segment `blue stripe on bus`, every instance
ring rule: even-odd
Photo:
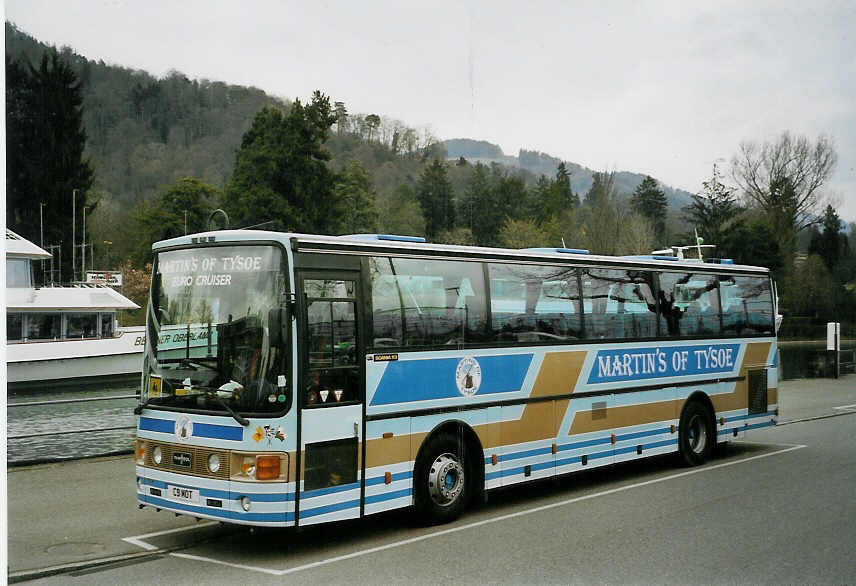
[[[358,499],[348,501],[340,502],[305,510],[301,509],[300,514],[300,518],[305,518],[348,509],[353,508],[359,508],[360,504],[360,500]]]
[[[367,505],[403,497],[410,496],[412,493],[411,489],[404,489],[368,496],[365,497],[365,504]]]
[[[147,504],[161,508],[168,509],[179,510],[194,514],[200,514],[223,518],[243,521],[264,522],[287,522],[294,521],[294,512],[251,513],[241,512],[205,507],[190,505],[171,501],[143,494],[137,494],[138,500]]]
[[[776,415],[774,412],[763,412],[761,413],[752,414],[746,415],[739,415],[725,418],[724,421],[727,423],[731,422],[764,417]]]
[[[745,430],[757,429],[767,427],[774,426],[777,424],[773,421],[767,421],[769,422],[765,422],[746,426],[744,429]]]
[[[216,498],[227,500],[236,500],[243,496],[248,496],[252,501],[261,502],[287,502],[294,501],[295,497],[293,493],[258,493],[242,491],[227,491],[195,486],[179,482],[166,482],[149,478],[140,477],[141,483],[146,486],[150,486],[166,490],[167,485],[182,487],[190,489],[199,490],[201,496]]]
[[[360,482],[334,486],[308,491],[301,492],[301,499],[307,499],[335,493],[347,491],[360,488]]]
[[[555,466],[557,468],[567,465],[581,462],[581,456],[573,456],[573,457],[552,461],[547,461],[530,465],[530,471],[536,471],[550,468]],[[624,448],[619,448],[591,454],[587,454],[588,461],[591,461],[620,454],[634,452],[638,449],[635,445]],[[525,473],[525,465],[513,468],[507,469],[485,474],[485,480],[492,480],[499,477],[504,477],[513,476]],[[647,444],[643,444],[643,451],[666,446],[677,445],[677,439],[670,439]]]
[[[394,482],[400,480],[407,479],[412,477],[412,471],[407,471],[396,473],[391,475],[391,481]],[[385,483],[385,476],[379,476],[378,477],[366,478],[366,487]]]
[[[193,430],[194,437],[202,437],[235,441],[242,441],[244,428],[237,426],[229,426],[201,423],[194,423]]]
[[[175,422],[172,420],[168,420],[145,417],[140,417],[139,424],[139,429],[142,430],[163,433],[174,433],[175,427]]]
[[[416,360],[401,360],[388,363],[371,401],[372,406],[460,397],[456,381],[456,370],[461,358],[451,358]],[[475,356],[480,366],[482,379],[476,396],[520,391],[532,360],[533,353],[496,356]]]
[[[671,428],[661,428],[647,431],[643,431],[625,434],[616,436],[616,441],[619,442],[632,439],[636,439],[644,437],[659,435],[667,433],[671,433]]]
[[[194,422],[193,427],[193,436],[206,438],[239,441],[243,440],[243,427],[233,426],[227,426]],[[148,417],[140,417],[139,428],[141,430],[173,434],[175,430],[175,421]]]

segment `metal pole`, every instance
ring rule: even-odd
[[[74,280],[76,273],[76,254],[75,250],[76,244],[76,196],[79,189],[73,189],[72,224],[72,230],[73,228],[72,237],[72,281]]]
[[[85,277],[86,267],[85,263],[86,257],[86,244],[85,240],[86,236],[85,228],[86,216],[86,211],[89,207],[85,205],[83,207],[83,212],[82,216],[83,218],[82,241],[81,248],[82,246],[82,264],[81,281],[85,281]]]
[[[43,207],[46,205],[45,202],[40,202],[40,247],[44,250],[43,222]],[[45,264],[44,259],[41,262],[43,285],[46,280],[45,275]]]

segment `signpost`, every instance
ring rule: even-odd
[[[840,322],[827,322],[827,347],[828,355],[830,352],[834,353],[833,357],[834,371],[834,378],[839,378],[840,374]]]

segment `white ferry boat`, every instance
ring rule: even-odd
[[[145,326],[119,328],[116,316],[118,310],[140,308],[136,304],[108,286],[35,287],[32,262],[51,258],[50,254],[26,239],[7,229],[6,240],[7,373],[9,386],[37,386],[43,383],[77,382],[104,377],[129,377],[140,374],[145,340]]]

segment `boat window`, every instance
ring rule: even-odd
[[[26,333],[26,338],[30,340],[53,340],[61,338],[61,315],[58,313],[29,313],[27,316]]]
[[[101,313],[101,338],[109,338],[114,336],[114,313]]]
[[[19,313],[7,313],[7,341],[18,341],[22,340],[23,315]]]
[[[67,313],[66,338],[72,339],[75,338],[93,338],[98,336],[98,314],[94,313]]]
[[[6,288],[25,288],[33,286],[31,263],[30,259],[6,259]]]

